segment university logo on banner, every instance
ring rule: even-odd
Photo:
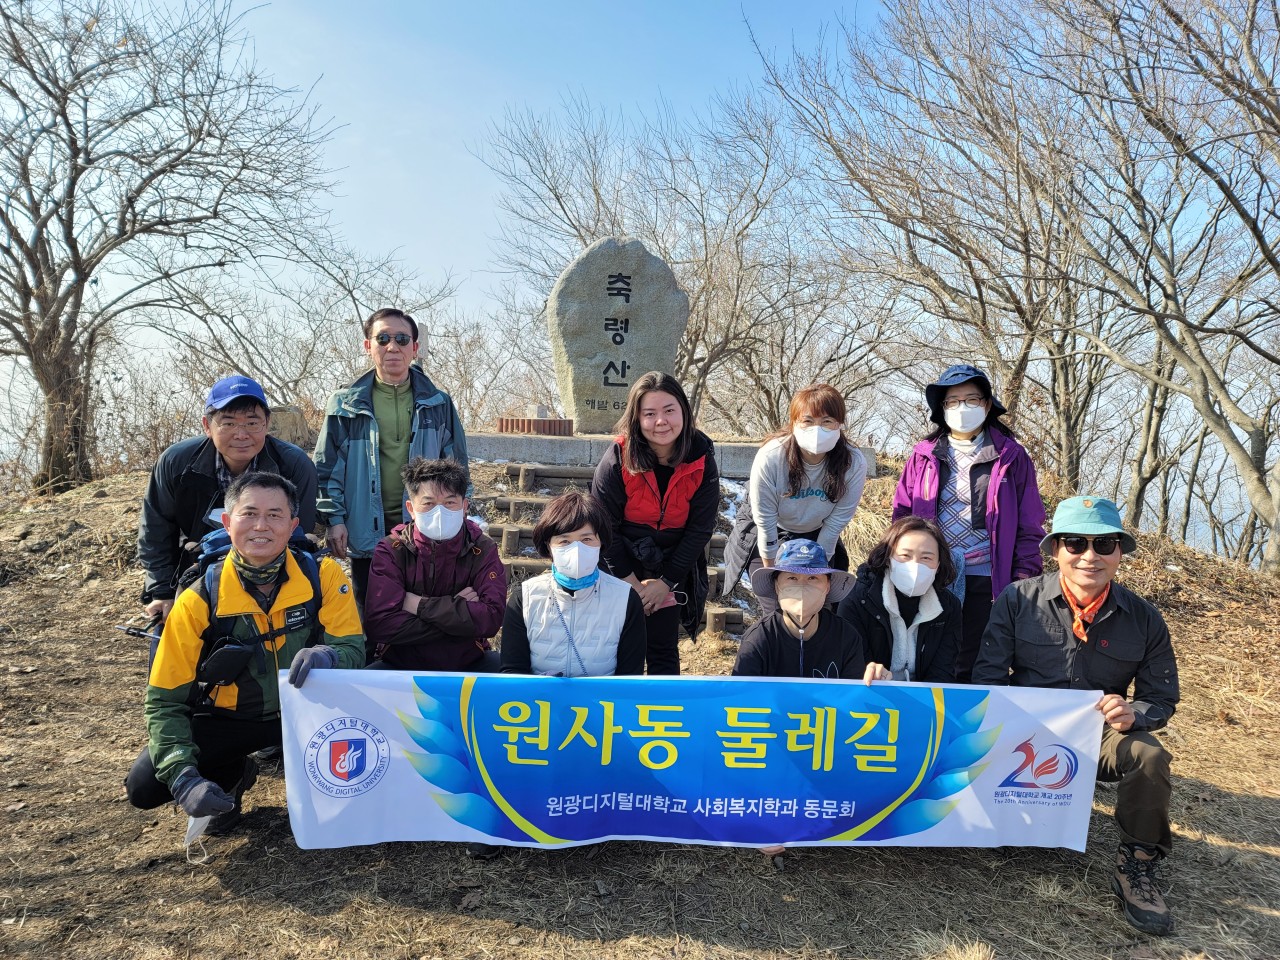
[[[302,691],[282,688],[287,764],[300,754],[310,780],[286,779],[291,821],[300,846],[334,846],[402,840],[463,840],[551,847],[627,838],[737,845],[796,844],[1030,845],[1084,848],[1101,725],[1093,692],[911,684],[706,678],[565,678],[325,671]]]
[[[390,763],[389,741],[379,728],[361,718],[341,717],[322,725],[310,738],[305,749],[305,767],[309,780],[318,791],[335,798],[358,796],[374,788],[386,773]]]

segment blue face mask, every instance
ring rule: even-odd
[[[599,576],[598,568],[587,575],[579,578],[570,578],[566,576],[553,566],[552,571],[556,583],[566,590],[577,590],[589,587],[597,581]]]

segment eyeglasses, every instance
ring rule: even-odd
[[[397,333],[393,335],[385,332],[380,332],[372,339],[379,345],[385,347],[393,340],[398,345],[402,347],[407,347],[413,342],[413,338],[409,334],[403,333]]]
[[[1072,555],[1081,555],[1092,546],[1093,552],[1100,556],[1108,556],[1115,552],[1120,543],[1120,537],[1112,535],[1097,537],[1075,536],[1060,536],[1057,541]]]
[[[267,422],[263,420],[240,421],[227,419],[215,419],[213,421],[213,426],[218,433],[226,435],[233,435],[238,432],[242,432],[251,435],[263,434],[267,428]]]
[[[985,398],[981,397],[969,397],[965,398],[954,398],[948,399],[943,402],[944,409],[953,410],[958,409],[962,406],[972,409],[980,407],[985,402]]]

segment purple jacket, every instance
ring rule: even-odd
[[[468,519],[459,533],[449,541],[437,542],[421,536],[411,523],[399,525],[376,545],[371,563],[364,612],[366,636],[373,644],[386,645],[380,656],[387,665],[399,669],[447,671],[466,671],[480,659],[501,626],[506,604],[507,578],[496,544]],[[406,592],[421,596],[415,613],[404,612],[403,605]],[[475,590],[480,601],[467,601],[454,596],[466,586]]]
[[[992,555],[992,593],[995,598],[1011,582],[1042,574],[1043,566],[1039,545],[1044,535],[1045,510],[1039,493],[1034,465],[1024,448],[1013,439],[993,428],[988,434],[998,454],[987,489],[986,516]],[[940,472],[935,439],[918,442],[906,463],[894,495],[892,520],[912,514],[932,521],[937,519]]]

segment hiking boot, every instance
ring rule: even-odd
[[[204,832],[211,836],[222,836],[232,831],[242,819],[242,797],[255,783],[259,772],[257,764],[251,757],[246,757],[244,772],[232,791],[235,804],[232,809],[214,816]]]
[[[1118,897],[1127,921],[1134,927],[1142,932],[1158,936],[1168,935],[1173,929],[1173,920],[1156,880],[1155,870],[1158,854],[1143,847],[1121,843],[1117,851],[1116,869],[1112,879],[1112,888]]]
[[[276,745],[256,751],[249,755],[257,762],[261,773],[262,768],[270,766],[278,769],[279,765],[282,763],[283,755],[282,746]]]
[[[480,860],[490,860],[498,856],[501,851],[500,846],[477,843],[467,843],[465,850],[466,856],[471,859]]]

